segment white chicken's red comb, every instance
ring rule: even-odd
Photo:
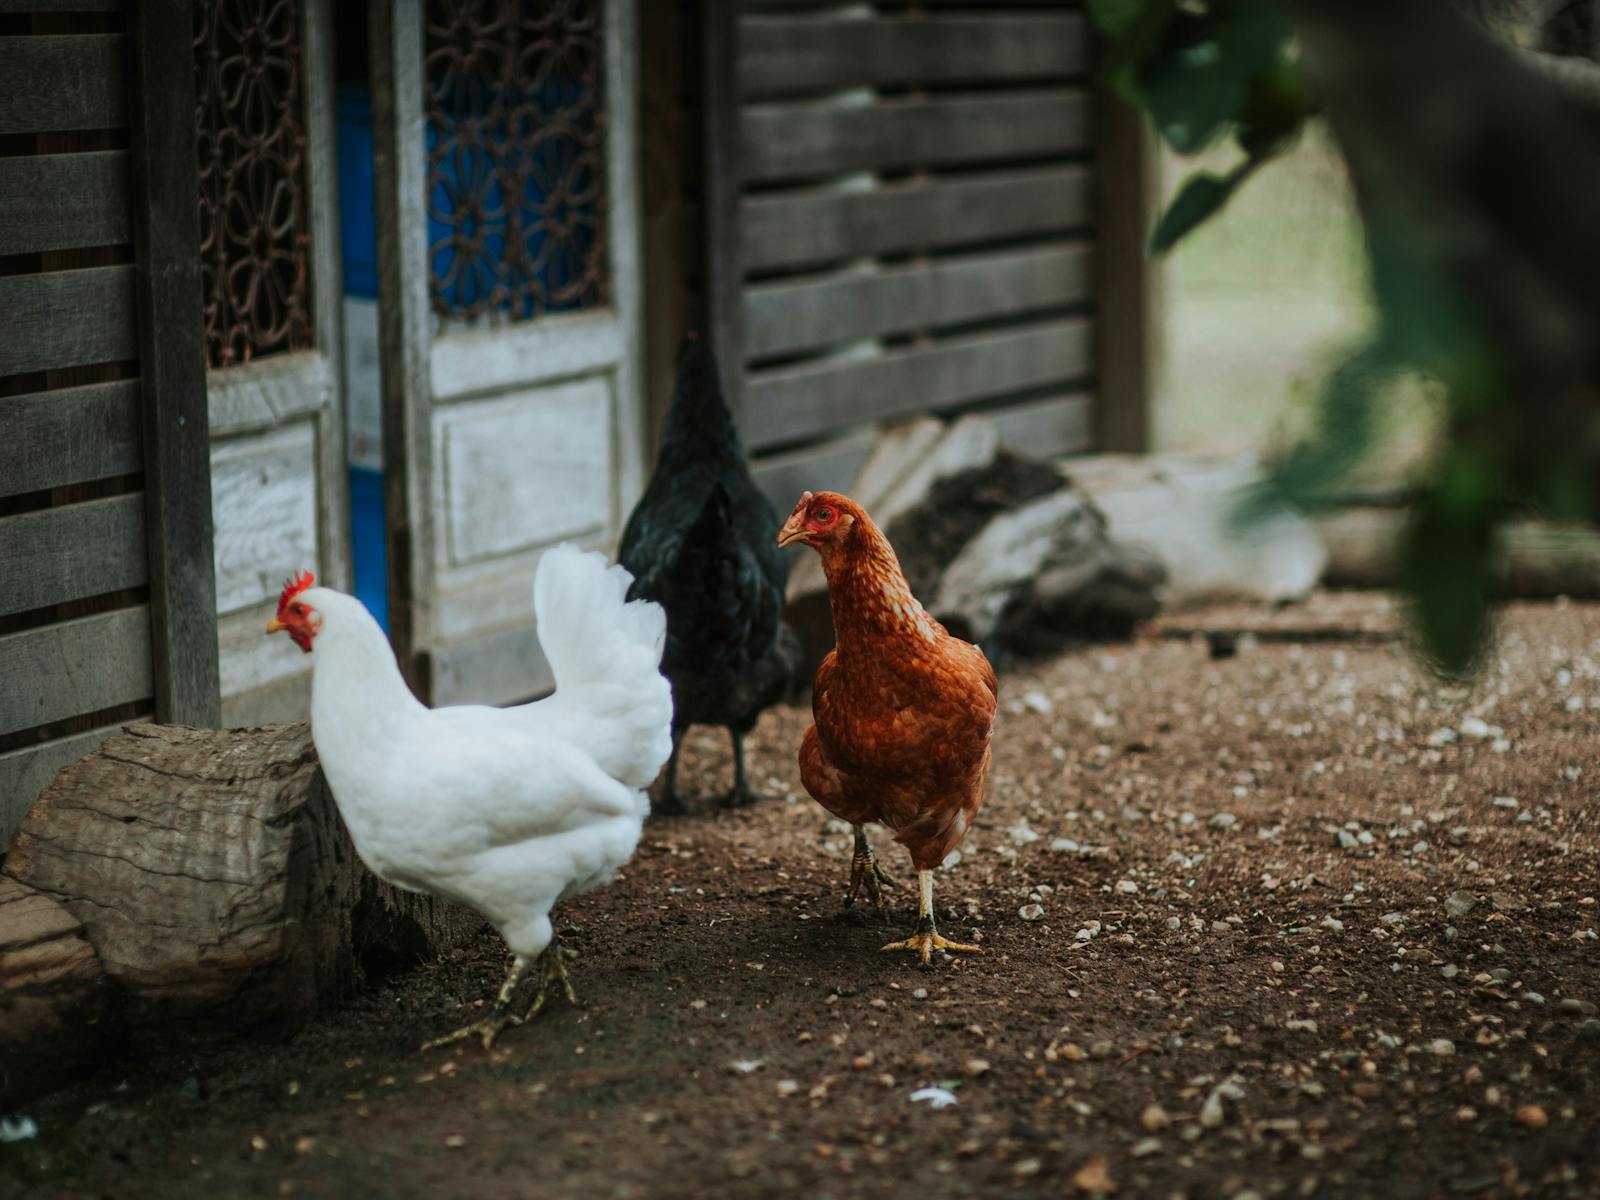
[[[282,616],[294,597],[312,586],[315,582],[315,576],[310,570],[302,571],[298,576],[292,576],[286,581],[282,591],[278,608],[278,615]]]

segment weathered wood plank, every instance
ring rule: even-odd
[[[745,402],[743,373],[737,369],[743,355],[743,316],[742,289],[746,265],[742,251],[740,194],[746,165],[740,158],[739,24],[735,4],[710,4],[701,9],[703,57],[701,86],[704,120],[706,293],[710,348],[730,369],[723,378],[724,397],[736,425],[742,427]]]
[[[0,157],[0,256],[127,243],[131,237],[128,210],[129,164],[126,150]]]
[[[835,175],[854,171],[946,166],[1072,154],[1088,151],[1090,116],[1087,93],[1080,89],[1044,89],[975,98],[918,99],[867,104],[819,103],[750,106],[741,114],[739,138],[745,180],[758,182]]]
[[[141,605],[0,637],[0,677],[11,681],[0,693],[0,733],[28,729],[76,715],[95,712],[147,698],[152,694],[148,608]]]
[[[871,453],[878,438],[876,430],[863,430],[822,444],[758,459],[752,465],[752,477],[778,511],[783,512],[792,508],[802,492],[826,490],[846,491]]]
[[[51,783],[60,770],[95,750],[106,738],[119,731],[121,725],[108,725],[87,732],[0,753],[0,849],[8,846],[17,828],[42,791]]]
[[[744,97],[762,99],[857,86],[927,85],[1063,78],[1083,73],[1087,60],[1087,36],[1083,15],[1068,11],[1060,14],[860,18],[833,15],[749,16],[739,22],[739,78]]]
[[[936,409],[1073,379],[1089,371],[1091,322],[1084,319],[1068,319],[958,339],[869,358],[846,359],[752,375],[747,385],[746,443],[754,449],[811,436],[831,429]]]
[[[147,577],[143,495],[131,494],[0,518],[0,615],[26,611],[70,600],[103,594],[145,584]]]
[[[126,124],[127,112],[123,66],[127,50],[123,34],[85,34],[53,36],[0,36],[0,62],[6,66],[5,86],[0,88],[0,134],[112,128]]]
[[[1092,448],[1094,443],[1094,405],[1092,396],[1086,391],[981,412],[998,430],[1001,447],[1036,458],[1083,452]]]
[[[752,359],[904,331],[945,327],[969,321],[1015,315],[1082,301],[1090,295],[1090,252],[1086,242],[924,263],[867,273],[849,273],[824,279],[754,285],[745,291],[745,357]]]
[[[130,359],[138,353],[134,299],[134,267],[120,265],[35,274],[0,276],[0,310],[6,321],[5,336],[0,338],[0,376]]]
[[[525,701],[549,692],[555,683],[532,622],[526,625],[481,635],[461,642],[442,644],[431,651],[431,673],[435,705],[474,703],[498,705]]]
[[[211,453],[211,506],[214,526],[214,567],[217,613],[229,613],[276,597],[286,574],[306,568],[320,568],[317,532],[318,489],[315,466],[316,440],[312,423],[303,421],[282,428],[217,444]]]
[[[218,724],[220,713],[208,417],[197,204],[199,173],[194,130],[193,6],[185,0],[145,0],[129,14],[129,49],[134,68],[130,147],[135,166],[133,216],[137,272],[138,344],[145,424],[146,526],[157,719],[201,727]]]
[[[142,465],[142,451],[138,380],[125,380],[0,399],[0,497],[137,472]]]
[[[1056,235],[1087,224],[1091,218],[1090,171],[1080,166],[1067,166],[1033,170],[997,172],[973,179],[898,185],[871,191],[849,190],[811,191],[745,198],[740,207],[740,242],[746,271],[758,272],[826,262],[852,256],[938,249],[1020,237]]]

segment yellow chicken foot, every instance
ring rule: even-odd
[[[882,947],[883,951],[907,950],[918,953],[924,966],[931,965],[932,951],[939,950],[962,953],[982,953],[981,948],[976,945],[954,942],[944,938],[936,930],[932,903],[933,883],[932,870],[918,870],[919,892],[919,917],[915,932],[907,939],[887,944]]]
[[[530,962],[524,957],[517,955],[498,993],[490,1015],[423,1044],[421,1050],[426,1051],[472,1037],[480,1037],[485,1051],[489,1050],[498,1036],[506,1027],[521,1024],[523,1019],[515,1016],[509,1010],[511,1000]]]
[[[854,825],[855,840],[850,883],[844,901],[845,909],[852,907],[857,895],[864,891],[881,916],[887,917],[886,904],[881,890],[882,886],[894,886],[893,881],[884,873],[874,857],[862,825]]]
[[[558,940],[553,940],[538,960],[539,984],[530,1007],[518,1023],[532,1021],[545,1006],[552,982],[559,984],[569,1004],[577,1007],[578,1001],[565,967],[565,959],[577,957],[576,952],[561,945]]]

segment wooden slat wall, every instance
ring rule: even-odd
[[[1043,0],[982,4],[741,0],[708,8],[707,44],[732,50],[707,56],[707,93],[728,95],[728,106],[708,111],[707,158],[713,176],[711,321],[758,479],[782,510],[800,489],[848,484],[883,423],[926,412],[993,414],[1005,443],[1042,455],[1087,449],[1095,427],[1091,395],[1096,369],[1093,138],[1088,23],[1079,3]]]
[[[8,147],[0,162],[0,540],[0,838],[0,854],[24,813],[59,768],[90,751],[122,721],[155,711],[157,656],[150,611],[149,503],[144,489],[148,434],[141,373],[135,156],[129,145],[129,30],[122,6],[78,0],[67,13],[61,4],[10,5],[0,50],[0,128]]]

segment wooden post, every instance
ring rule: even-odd
[[[375,207],[377,221],[383,442],[390,636],[407,682],[424,701],[431,692],[427,659],[420,649],[431,628],[433,529],[430,497],[410,486],[412,462],[432,463],[429,357],[433,336],[428,294],[425,138],[422,16],[418,0],[370,0],[369,31],[372,78]]]
[[[710,345],[722,368],[724,395],[738,427],[744,431],[744,353],[742,319],[742,258],[739,223],[739,169],[738,4],[707,0],[702,6],[703,75],[702,96],[705,121],[705,166],[709,331]]]
[[[1095,176],[1097,185],[1096,260],[1098,416],[1097,449],[1113,452],[1142,452],[1151,449],[1153,387],[1159,305],[1156,271],[1148,256],[1147,243],[1157,201],[1156,153],[1144,116],[1102,80],[1096,90]]]
[[[156,717],[161,721],[211,727],[221,722],[208,413],[205,372],[198,208],[199,181],[195,125],[193,4],[185,0],[146,0],[130,7],[131,131],[135,283],[143,420],[144,461]]]

